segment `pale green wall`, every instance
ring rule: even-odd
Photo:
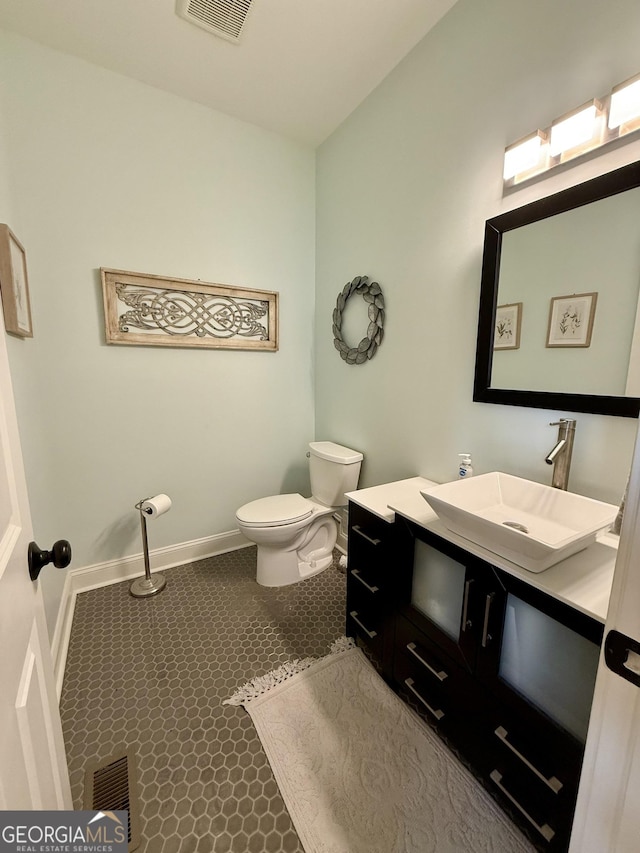
[[[362,485],[421,473],[443,481],[454,476],[458,451],[472,451],[477,472],[500,469],[548,482],[550,471],[542,461],[556,434],[547,424],[558,413],[475,404],[471,400],[483,227],[486,218],[640,158],[640,143],[626,144],[502,198],[502,151],[507,144],[637,72],[640,8],[635,0],[619,0],[614,14],[599,1],[462,0],[320,149],[317,155],[317,230],[314,221],[314,152],[240,122],[8,34],[0,34],[0,120],[0,210],[27,247],[35,330],[33,341],[10,340],[10,355],[37,541],[44,547],[62,535],[73,542],[77,567],[140,551],[134,501],[150,492],[167,491],[175,508],[152,528],[153,548],[233,529],[235,508],[260,494],[307,489],[305,444],[314,435],[347,444],[366,453]],[[281,293],[281,352],[274,354],[106,347],[97,270],[100,265],[268,289]],[[624,489],[636,427],[634,420],[579,415],[571,488],[616,502]],[[332,345],[331,314],[339,289],[358,274],[368,274],[382,283],[388,306],[385,343],[371,362],[355,368],[343,364]],[[55,617],[63,576],[50,570],[43,581],[50,623]],[[356,335],[364,317],[351,305],[347,326]],[[316,352],[313,364],[314,262],[316,271]]]
[[[638,72],[640,7],[636,0],[619,0],[614,9],[598,0],[542,0],[533,4],[524,0],[460,0],[439,24],[319,149],[317,161],[316,364],[316,433],[355,447],[366,454],[361,481],[364,486],[418,473],[442,481],[456,477],[457,452],[471,451],[477,473],[498,469],[547,483],[551,472],[543,460],[555,441],[556,429],[548,425],[560,413],[472,403],[474,358],[484,222],[487,218],[640,158],[639,142],[616,147],[502,198],[502,157],[505,146]],[[617,503],[625,488],[637,421],[579,414],[570,488]],[[337,295],[348,279],[365,273],[382,284],[387,306],[384,343],[372,360],[361,366],[346,366],[332,344],[331,315]]]
[[[139,519],[132,505],[141,497],[164,491],[174,500],[173,510],[149,529],[151,548],[188,541],[235,529],[234,511],[244,502],[267,494],[308,489],[306,443],[314,437],[312,367],[314,264],[314,151],[259,129],[6,33],[0,35],[0,78],[4,83],[4,156],[8,164],[10,202],[0,208],[27,249],[35,337],[31,340],[10,339],[10,355],[36,539],[45,548],[60,536],[71,540],[77,568],[141,551]],[[99,280],[100,266],[280,291],[280,351],[275,353],[106,346]],[[49,568],[42,576],[50,626],[55,616],[64,575]]]

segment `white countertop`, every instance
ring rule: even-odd
[[[393,523],[395,519],[395,512],[390,505],[399,502],[404,506],[407,501],[416,496],[423,503],[427,506],[419,491],[438,484],[422,477],[411,478],[362,489],[346,493],[346,497],[350,500],[368,510],[388,523]]]
[[[346,493],[349,499],[388,522],[393,523],[397,514],[406,518],[517,578],[603,623],[606,619],[617,553],[618,537],[611,534],[602,534],[595,544],[540,573],[530,572],[503,558],[448,530],[422,496],[420,491],[438,484],[420,476]]]

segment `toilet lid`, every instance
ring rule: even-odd
[[[298,494],[286,494],[272,496],[256,500],[242,506],[236,513],[238,520],[254,527],[282,525],[302,520],[312,514],[313,506],[310,501]]]

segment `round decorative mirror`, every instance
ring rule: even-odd
[[[382,341],[384,333],[383,328],[385,312],[384,296],[378,283],[369,281],[367,276],[356,276],[352,281],[347,283],[338,296],[336,306],[333,312],[333,324],[334,344],[342,359],[348,364],[361,364],[373,357]],[[365,335],[356,347],[351,347],[344,340],[342,332],[343,312],[348,299],[355,294],[361,296],[368,305],[368,312],[369,324]]]

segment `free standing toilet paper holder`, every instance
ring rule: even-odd
[[[166,579],[161,573],[155,573],[152,577],[150,567],[146,518],[153,513],[152,509],[143,505],[148,501],[153,500],[153,498],[144,498],[135,504],[135,508],[139,510],[140,515],[141,527],[145,573],[144,577],[137,578],[130,584],[129,591],[133,597],[144,598],[152,596],[162,591],[166,586]]]

